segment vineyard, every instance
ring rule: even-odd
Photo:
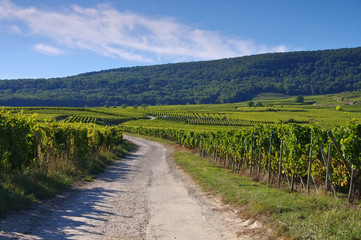
[[[256,191],[253,186],[262,186],[268,189],[277,190],[282,196],[275,194],[274,201],[265,196],[261,204],[251,200],[263,206],[271,206],[261,210],[261,214],[276,211],[283,217],[282,210],[297,215],[302,225],[309,220],[308,215],[319,221],[318,210],[313,211],[314,202],[320,195],[338,207],[324,206],[322,201],[315,207],[329,210],[329,218],[333,219],[334,214],[340,212],[338,206],[346,209],[350,216],[360,216],[352,211],[360,204],[361,194],[361,124],[354,119],[361,119],[361,96],[358,104],[335,106],[334,99],[339,99],[336,103],[357,99],[350,94],[349,98],[334,96],[327,96],[327,101],[321,102],[315,97],[305,98],[309,102],[319,101],[317,104],[296,105],[292,99],[263,100],[263,107],[249,107],[247,103],[212,105],[159,106],[115,108],[55,108],[49,107],[7,108],[0,111],[0,186],[0,199],[12,199],[9,195],[1,196],[9,190],[19,188],[19,178],[24,178],[23,182],[28,185],[40,172],[47,177],[52,175],[51,182],[58,178],[60,172],[70,175],[85,175],[84,170],[97,164],[95,157],[100,151],[112,149],[123,142],[123,132],[157,137],[173,141],[197,154],[212,163],[211,172],[222,170],[229,178],[246,176],[266,184],[251,182],[251,190],[259,199],[264,194]],[[302,210],[295,210],[302,204],[311,209],[306,215]],[[233,183],[240,192],[244,191],[243,185],[237,181]],[[215,190],[223,188],[217,180]],[[284,202],[296,201],[291,207]],[[293,229],[294,225],[287,223],[287,229]],[[48,184],[50,178],[45,178],[43,185]],[[29,189],[26,194],[32,199],[32,193]],[[354,226],[360,223],[356,219],[352,229],[358,229]],[[311,222],[315,227],[319,228],[319,223]],[[240,205],[240,200],[235,197],[235,203]],[[283,200],[282,207],[277,206],[278,202]],[[0,205],[0,214],[6,210]],[[275,205],[268,205],[267,201],[273,201]],[[214,182],[214,174],[208,177]],[[315,236],[313,232],[303,236]],[[284,195],[289,196],[288,200],[283,199]],[[357,205],[345,204],[347,201]],[[337,238],[342,235],[334,233]],[[27,191],[20,189],[21,194]],[[11,200],[6,203],[12,205]]]
[[[66,123],[95,123],[97,122],[97,118],[96,117],[86,116],[72,115],[68,117],[63,121]]]
[[[205,125],[228,126],[253,126],[259,124],[274,124],[277,122],[273,121],[249,120],[239,118],[235,118],[229,117],[235,114],[227,112],[221,113],[197,112],[167,112],[147,112],[147,116],[153,116],[160,120],[170,121],[196,125]],[[310,123],[307,121],[299,121],[292,119],[290,119],[284,122],[287,123]]]
[[[335,110],[334,106],[329,106],[333,101],[349,103],[359,98],[359,94],[353,93],[343,97],[335,96],[311,97],[305,105],[295,104],[293,100],[282,98],[263,101],[262,107],[249,107],[247,103],[216,105],[168,106],[150,106],[146,108],[127,107],[123,108],[54,108],[48,107],[8,108],[13,114],[2,110],[2,126],[10,120],[20,124],[27,132],[22,135],[16,132],[17,127],[8,133],[4,132],[6,128],[2,127],[1,134],[13,135],[0,143],[1,158],[0,169],[3,173],[9,172],[46,162],[50,155],[59,157],[63,154],[77,162],[76,157],[84,156],[96,150],[100,140],[94,140],[94,134],[103,140],[118,131],[122,132],[117,128],[98,125],[120,125],[124,131],[161,137],[175,141],[184,146],[199,151],[201,155],[217,163],[233,172],[249,175],[254,178],[263,180],[278,186],[288,187],[291,191],[331,191],[334,195],[350,193],[350,201],[358,197],[361,188],[360,179],[361,161],[360,144],[361,126],[354,121],[349,121],[347,125],[336,125],[341,119],[345,120],[344,112]],[[358,105],[342,105],[353,115],[358,116]],[[75,143],[75,139],[84,139],[82,144]],[[156,120],[145,120],[151,115]],[[27,139],[20,144],[17,139]],[[20,112],[20,116],[14,115]]]
[[[45,171],[52,166],[65,161],[75,170],[83,168],[86,165],[91,164],[88,160],[90,155],[103,148],[108,149],[120,144],[122,141],[122,130],[118,127],[102,127],[92,124],[62,124],[54,122],[40,125],[35,123],[33,119],[24,117],[23,114],[13,115],[3,109],[0,113],[0,174],[8,174],[20,172],[26,169],[41,169]]]
[[[56,121],[58,122],[77,123],[95,123],[99,125],[117,125],[124,122],[134,120],[147,118],[146,117],[145,113],[138,111],[134,111],[130,109],[104,108],[81,108],[39,107],[26,107],[22,108],[18,107],[8,108],[5,109],[13,114],[16,114],[21,112],[24,116],[33,118],[35,122],[40,123]]]
[[[288,185],[291,191],[302,189],[307,192],[312,191],[330,190],[335,196],[339,193],[350,193],[350,202],[360,197],[360,189],[361,151],[361,126],[351,121],[347,126],[335,128],[331,131],[321,128],[316,125],[310,126],[305,126],[297,124],[283,125],[258,125],[253,128],[243,128],[237,131],[197,132],[172,129],[123,126],[124,131],[145,135],[155,136],[178,142],[181,145],[191,149],[198,149],[201,155],[237,173],[248,174],[252,177],[257,178],[264,175],[265,181],[272,183],[279,187]]]

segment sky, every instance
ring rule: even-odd
[[[218,59],[274,52],[301,51],[361,47],[361,0],[222,0],[66,0],[0,0],[0,79],[40,78],[66,77],[82,73],[116,68]]]

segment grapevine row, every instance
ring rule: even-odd
[[[240,119],[236,119],[227,117],[226,114],[216,113],[199,113],[189,112],[185,113],[163,112],[148,112],[147,116],[148,115],[157,117],[157,119],[177,122],[196,125],[203,125],[236,126],[253,126],[254,124],[258,124],[262,123],[267,124],[273,124],[276,122],[266,121],[251,121]]]
[[[83,116],[74,115],[67,117],[64,121],[64,122],[69,123],[95,123],[97,122],[97,118],[96,117],[88,116]]]
[[[265,176],[265,180],[279,186],[286,184],[293,190],[299,185],[308,191],[311,185],[318,189],[323,185],[335,192],[347,192],[349,188],[351,179],[351,172],[354,172],[354,188],[357,193],[361,187],[359,173],[361,169],[361,126],[351,121],[346,126],[335,128],[331,131],[316,126],[304,126],[299,124],[259,125],[251,129],[245,128],[235,131],[199,132],[171,129],[148,128],[131,126],[123,127],[124,131],[145,135],[151,135],[178,142],[183,146],[193,149],[198,149],[201,155],[218,163],[234,172],[243,173],[248,173],[252,176]],[[334,147],[339,144],[338,148]],[[329,137],[333,137],[334,141]]]
[[[81,168],[89,163],[88,156],[98,151],[103,148],[109,149],[122,142],[122,130],[118,127],[101,127],[94,124],[62,124],[54,122],[41,125],[35,124],[31,118],[27,119],[20,114],[16,117],[3,109],[0,113],[0,174],[9,174],[18,172],[28,168],[45,169],[51,165],[57,164],[57,159],[64,159],[75,168]]]

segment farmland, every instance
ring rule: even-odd
[[[251,127],[260,124],[295,123],[306,124],[317,124],[322,127],[329,128],[339,125],[344,125],[349,118],[361,119],[361,92],[351,92],[344,94],[337,94],[317,96],[306,96],[303,103],[295,103],[296,97],[289,97],[282,95],[261,95],[251,101],[256,105],[261,102],[262,107],[249,107],[250,101],[230,104],[185,105],[159,106],[151,106],[144,109],[138,109],[134,112],[143,112],[147,115],[157,116],[156,121],[146,121],[142,120],[132,121],[128,121],[123,124],[127,126],[134,125],[139,125],[151,127],[166,126],[197,131],[204,130],[220,130],[231,129],[236,130],[245,127]],[[341,106],[343,111],[336,111],[336,106]]]
[[[15,107],[3,109],[4,114],[16,116],[44,127],[59,124],[70,130],[70,126],[86,126],[91,129],[95,126],[106,129],[110,125],[119,125],[123,131],[138,134],[158,137],[170,140],[197,153],[209,162],[225,169],[227,174],[243,175],[284,190],[286,194],[320,194],[337,197],[336,203],[326,197],[331,203],[326,208],[334,211],[332,206],[343,207],[348,202],[359,205],[359,176],[361,167],[359,150],[360,142],[361,92],[350,92],[349,93],[312,96],[306,96],[299,102],[297,98],[276,94],[262,94],[251,101],[227,104],[153,106],[137,106],[82,108],[28,107],[21,108]],[[341,154],[332,139],[331,135],[335,138],[337,143],[341,145]],[[186,168],[194,165],[187,160]],[[234,199],[228,201],[237,202],[241,200]],[[293,228],[286,223],[285,228]],[[346,206],[345,211],[350,212]]]
[[[34,120],[39,123],[55,121],[60,122],[68,121],[73,122],[94,122],[100,125],[114,125],[121,124],[125,126],[141,126],[154,127],[163,126],[186,129],[197,131],[204,130],[235,130],[245,127],[250,127],[260,124],[295,123],[306,124],[317,124],[322,127],[329,128],[339,125],[344,125],[349,118],[361,119],[361,92],[351,92],[347,93],[314,96],[304,96],[304,103],[296,103],[296,97],[290,97],[279,94],[262,94],[250,101],[238,103],[220,104],[146,106],[140,107],[127,106],[123,107],[70,108],[58,107],[6,107],[5,110],[10,111],[13,115],[22,111],[24,115],[28,117],[33,116]],[[156,120],[148,121],[148,116],[155,116]],[[343,111],[337,111],[336,106],[341,106]],[[251,107],[249,105],[252,101],[255,106]],[[262,106],[256,106],[260,102]]]
[[[165,106],[143,106],[84,108],[54,108],[48,107],[6,108],[13,114],[21,113],[24,117],[30,117],[36,122],[43,124],[53,122],[66,123],[76,123],[104,125],[121,125],[124,131],[147,135],[152,135],[166,138],[192,149],[198,149],[204,155],[211,156],[224,166],[238,172],[245,168],[253,168],[262,169],[269,173],[268,182],[277,180],[271,178],[284,178],[292,184],[291,189],[298,183],[305,185],[304,181],[308,177],[308,189],[310,184],[310,176],[314,181],[325,182],[325,159],[320,157],[320,149],[312,149],[313,153],[316,157],[313,163],[313,175],[307,176],[310,169],[307,165],[307,155],[312,153],[309,149],[313,142],[314,148],[321,148],[324,153],[331,142],[327,135],[330,130],[336,135],[337,141],[342,143],[343,150],[349,153],[346,160],[338,157],[336,150],[330,150],[329,155],[333,162],[331,167],[332,185],[342,192],[347,192],[347,187],[351,178],[351,164],[358,171],[361,167],[357,151],[353,146],[357,141],[348,134],[358,134],[358,119],[361,119],[361,92],[348,92],[350,93],[302,97],[302,101],[297,101],[297,98],[274,94],[264,94],[259,96],[251,101],[231,104],[221,104]],[[280,147],[281,141],[283,150],[284,160],[282,164],[278,166]],[[347,167],[342,161],[349,161]]]

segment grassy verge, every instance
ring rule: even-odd
[[[115,159],[118,159],[123,156],[135,146],[125,140],[122,145],[116,147],[110,151],[106,150],[103,150],[93,155],[91,159],[88,162],[89,164],[83,168],[78,170],[64,168],[60,170],[47,172],[37,171],[25,171],[22,173],[11,175],[0,175],[0,216],[11,210],[20,210],[24,209],[32,203],[37,202],[42,199],[46,199],[52,197],[58,193],[65,190],[73,183],[80,180],[90,181],[95,178],[97,173],[101,172],[105,167]]]
[[[226,202],[238,206],[242,206],[244,217],[258,218],[265,215],[269,219],[269,223],[276,231],[276,235],[285,235],[295,239],[361,239],[361,211],[359,207],[349,207],[343,199],[336,200],[330,197],[322,196],[307,196],[297,193],[291,193],[284,190],[273,188],[261,183],[254,182],[247,178],[234,174],[229,173],[227,170],[219,167],[192,153],[177,150],[174,154],[176,162],[183,168],[206,190],[220,196]]]

